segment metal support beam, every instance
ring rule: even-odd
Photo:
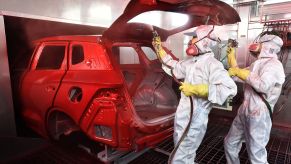
[[[127,164],[131,162],[132,161],[145,153],[151,149],[149,148],[147,148],[143,150],[138,152],[132,152],[122,157],[115,161],[114,160],[114,164]]]
[[[240,6],[238,12],[241,18],[241,22],[239,22],[238,27],[238,38],[239,46],[237,50],[237,57],[238,65],[242,68],[246,67],[248,60],[248,52],[247,48],[248,44],[248,28],[250,15],[250,6]]]
[[[106,145],[105,144],[105,149],[97,154],[97,156],[102,162],[106,163],[110,163],[117,160],[118,159],[122,156],[130,152],[123,151],[125,152],[114,150],[108,146]]]
[[[135,159],[142,155],[150,150],[150,148],[147,148],[142,150],[138,152],[134,152],[122,151],[115,150],[109,147],[110,146],[105,146],[105,149],[97,154],[97,156],[102,162],[107,163],[121,164],[125,164],[129,163]]]

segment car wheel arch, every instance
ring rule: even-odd
[[[59,140],[59,137],[62,135],[68,135],[73,132],[76,131],[80,131],[80,129],[78,125],[72,118],[70,115],[60,108],[55,107],[51,107],[46,114],[45,119],[45,126],[48,137],[53,140]]]

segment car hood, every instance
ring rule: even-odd
[[[229,5],[225,3],[218,0],[131,0],[126,7],[122,15],[103,33],[103,37],[112,41],[129,40],[137,40],[152,41],[152,33],[155,29],[161,37],[162,41],[165,41],[169,36],[194,27],[205,24],[212,25],[218,25],[231,24],[235,23],[240,22],[240,18],[237,12]],[[190,17],[187,23],[179,27],[172,29],[168,30],[147,24],[139,23],[128,23],[129,20],[142,13],[149,11],[163,11],[179,13],[186,14]]]

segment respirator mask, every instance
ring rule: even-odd
[[[199,39],[195,38],[193,38],[188,42],[188,46],[186,50],[186,54],[189,56],[195,56],[199,55],[200,50],[199,49],[196,44],[198,42],[197,40]]]
[[[262,47],[262,43],[258,42],[260,43],[254,43],[250,44],[248,50],[249,48],[249,52],[250,52],[252,56],[257,57],[260,53]]]

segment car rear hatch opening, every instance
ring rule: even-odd
[[[174,91],[173,86],[172,78],[162,71],[160,62],[158,62],[155,54],[151,47],[137,44],[129,43],[122,43],[122,44],[114,46],[112,50],[114,56],[115,56],[124,79],[124,82],[128,88],[128,92],[131,98],[135,113],[141,120],[147,123],[160,123],[166,121],[168,117],[172,117],[176,110],[178,102],[179,95]]]

